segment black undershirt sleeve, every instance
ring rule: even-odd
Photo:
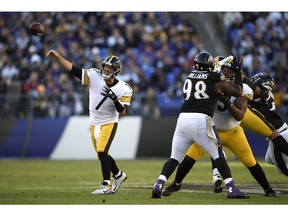
[[[254,92],[255,90],[257,86],[257,85],[252,82],[251,80],[246,77],[244,77],[243,82],[247,84]]]
[[[254,93],[257,87],[257,85],[251,81],[251,80],[246,77],[244,77],[243,82],[247,84],[253,91]],[[259,96],[262,98],[266,98],[270,95],[269,94],[268,92],[263,90],[260,88],[260,92]]]
[[[75,76],[81,80],[82,78],[82,68],[80,68],[74,65],[72,65],[72,68],[69,72],[73,74]]]
[[[240,85],[242,89],[243,87],[243,82],[242,78],[241,73],[240,71],[236,71],[235,74],[235,79],[234,83],[239,85],[239,87]]]

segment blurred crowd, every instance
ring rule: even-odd
[[[134,91],[132,103],[128,111],[129,115],[141,115],[148,118],[157,118],[164,115],[173,115],[177,114],[182,96],[182,86],[184,78],[193,68],[193,58],[199,52],[205,49],[196,31],[191,18],[191,13],[174,12],[42,12],[0,12],[0,116],[11,114],[24,118],[32,112],[33,116],[54,118],[88,114],[88,90],[79,80],[69,73],[65,73],[57,63],[45,58],[45,54],[51,49],[55,49],[76,65],[85,68],[95,67],[100,69],[102,60],[109,54],[118,55],[124,67],[117,78],[129,83]],[[283,112],[287,115],[287,61],[287,44],[288,28],[286,24],[288,17],[287,13],[228,13],[223,13],[223,21],[225,25],[226,35],[223,39],[231,48],[231,54],[244,56],[244,64],[246,72],[250,75],[265,70],[274,76],[277,86],[277,102]],[[33,22],[41,22],[46,28],[45,35],[41,37],[33,36],[28,32],[28,26]]]
[[[276,85],[274,90],[275,102],[284,118],[288,119],[288,12],[247,12],[243,13],[235,12],[226,12],[223,17],[226,35],[225,39],[231,49],[231,54],[234,55],[243,56],[243,67],[248,76],[250,77],[260,72],[267,72],[275,79]]]
[[[88,114],[88,94],[87,87],[81,86],[80,81],[67,73],[54,62],[44,58],[49,49],[55,49],[76,65],[85,68],[94,67],[101,68],[101,62],[107,55],[112,54],[119,56],[123,65],[123,69],[118,78],[129,83],[134,91],[133,102],[129,110],[130,115],[141,115],[149,117],[157,117],[161,115],[160,111],[161,101],[167,105],[167,98],[179,98],[179,86],[178,82],[182,82],[182,75],[188,72],[192,66],[193,57],[202,48],[188,13],[149,13],[129,12],[125,13],[77,12],[70,12],[26,13],[0,13],[0,46],[1,58],[0,62],[1,76],[1,93],[5,94],[11,83],[19,83],[22,96],[29,94],[34,100],[32,105],[29,98],[21,97],[19,99],[21,106],[15,110],[17,116],[25,116],[33,105],[34,116],[63,117],[71,115]],[[46,28],[46,34],[41,37],[31,36],[27,28],[29,24],[36,21],[42,23]],[[9,106],[5,106],[5,98],[2,98],[1,112],[10,111]],[[164,97],[155,97],[162,93]],[[166,107],[167,113],[169,113],[169,107]]]

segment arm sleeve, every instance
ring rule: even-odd
[[[73,74],[75,76],[81,80],[82,78],[82,69],[74,65],[72,65],[72,68],[69,72]]]
[[[251,80],[246,77],[245,76],[243,80],[245,84],[246,83],[254,92],[256,89],[257,85],[252,82]]]
[[[126,106],[125,106],[118,100],[117,99],[114,103],[115,106],[118,113],[120,113],[124,110]]]

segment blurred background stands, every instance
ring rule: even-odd
[[[159,118],[163,116],[174,116],[178,114],[178,110],[182,101],[182,84],[187,75],[193,68],[193,59],[198,52],[206,50],[214,56],[219,55],[242,55],[245,72],[250,76],[263,71],[270,73],[276,80],[275,100],[283,117],[287,119],[287,88],[288,84],[287,59],[288,13],[272,12],[257,13],[251,12],[240,13],[236,12],[214,13],[190,12],[192,13],[168,12],[122,12],[118,13],[108,12],[45,12],[38,13],[22,12],[0,12],[0,117],[9,117],[25,118],[30,115],[36,117],[58,118],[88,114],[88,88],[81,85],[80,81],[72,75],[64,72],[59,65],[44,56],[48,50],[55,49],[78,66],[85,68],[94,67],[101,68],[101,62],[107,55],[112,54],[119,56],[124,67],[118,78],[129,83],[134,91],[133,99],[129,111],[129,115],[139,115],[149,118]],[[29,24],[36,21],[43,23],[46,27],[46,34],[41,37],[30,36],[27,28]]]

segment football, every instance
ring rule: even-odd
[[[35,22],[31,24],[30,23],[29,30],[32,35],[38,36],[42,36],[45,32],[45,28],[41,23]]]

